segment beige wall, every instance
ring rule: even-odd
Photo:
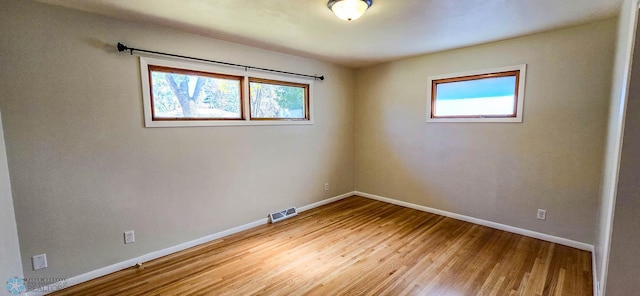
[[[612,224],[616,197],[622,136],[624,125],[625,108],[627,103],[628,85],[638,12],[637,7],[638,0],[625,0],[622,4],[618,26],[614,69],[608,120],[608,126],[601,186],[601,194],[596,224],[594,245],[596,264],[596,278],[600,285],[600,292],[604,291],[607,284],[607,273]]]
[[[12,277],[17,277],[21,278],[23,275],[18,238],[10,181],[5,148],[5,144],[2,126],[0,121],[0,283],[4,283],[8,279]]]
[[[638,280],[640,263],[640,152],[640,46],[635,46],[633,54],[633,64],[628,87],[628,94],[624,116],[624,132],[616,191],[613,222],[610,245],[610,255],[606,285],[606,295],[610,296],[637,295],[640,290],[640,284]],[[640,39],[640,30],[635,34],[635,40]],[[632,9],[636,10],[635,4]]]
[[[358,70],[356,74],[356,170],[355,186],[356,190],[566,238],[591,244],[594,236],[595,213],[597,209],[615,39],[616,20],[609,20],[593,24],[408,59]],[[518,64],[528,64],[523,123],[425,123],[427,83],[427,76],[504,66]],[[547,209],[547,221],[536,220],[537,208]]]
[[[266,217],[269,212],[291,206],[302,206],[353,190],[353,70],[326,63],[238,45],[158,27],[137,24],[26,1],[3,0],[0,15],[1,56],[0,99],[23,263],[27,277],[69,277]],[[258,126],[183,128],[144,128],[138,58],[116,53],[114,47],[118,41],[137,47],[289,71],[325,75],[327,80],[315,84],[315,124],[306,126]],[[31,271],[30,256],[47,252],[50,268],[35,272]],[[123,231],[136,230],[136,244],[123,245]],[[324,191],[324,182],[330,182],[330,191]]]

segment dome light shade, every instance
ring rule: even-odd
[[[357,19],[364,14],[367,9],[372,5],[372,0],[330,0],[327,5],[330,10],[339,18],[343,20],[349,21]]]

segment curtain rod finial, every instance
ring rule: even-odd
[[[124,51],[128,49],[128,47],[123,44],[119,42],[118,41],[117,48],[119,52],[120,52]]]

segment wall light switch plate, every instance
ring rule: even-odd
[[[42,255],[37,255],[32,257],[32,260],[33,270],[40,270],[48,267],[47,261],[46,254],[40,254]]]

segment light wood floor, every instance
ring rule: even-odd
[[[131,268],[60,291],[57,295],[279,295],[592,295],[591,256],[588,252],[448,218],[359,197],[352,197],[347,199],[305,212],[296,217],[278,223],[261,226],[178,253],[145,263],[142,270]]]

